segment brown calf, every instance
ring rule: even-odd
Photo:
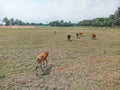
[[[80,33],[76,33],[76,36],[78,40],[82,35],[83,37],[83,32],[78,32]]]
[[[83,36],[83,32],[80,32],[79,35],[82,36]]]
[[[96,34],[94,32],[92,35],[92,39],[96,40]]]
[[[79,33],[76,33],[77,40],[79,37]]]
[[[42,65],[42,61],[44,64],[44,60],[48,65],[48,60],[47,59],[49,52],[47,51],[45,52],[44,52],[38,55],[37,58],[37,60],[36,71],[38,67],[38,64],[41,64],[41,68],[43,71]]]

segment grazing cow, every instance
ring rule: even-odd
[[[38,67],[38,64],[41,64],[41,68],[43,72],[42,63],[43,62],[44,63],[45,61],[48,65],[48,60],[47,59],[49,52],[48,51],[44,52],[38,55],[37,58],[37,60],[36,71]]]
[[[80,32],[79,35],[82,36],[83,36],[83,32]]]
[[[79,37],[79,33],[76,33],[77,40]]]
[[[76,33],[76,35],[77,39],[78,39],[83,36],[83,32],[78,32],[80,33]]]
[[[67,35],[67,40],[70,41],[71,41],[71,35]]]
[[[96,40],[96,34],[94,32],[92,35],[92,39]]]

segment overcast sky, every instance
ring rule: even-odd
[[[12,18],[16,18],[22,20],[26,22],[37,22],[46,23],[50,21],[57,20],[63,20],[68,21],[77,22],[81,20],[87,19],[91,19],[99,17],[107,17],[111,14],[115,14],[114,13],[120,5],[120,0],[0,0],[0,19],[3,19],[5,17]]]

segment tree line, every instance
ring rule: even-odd
[[[71,23],[70,21],[68,22],[64,22],[63,20],[59,21],[53,21],[48,24],[51,26],[94,26],[99,27],[97,26],[102,27],[109,27],[116,26],[120,26],[120,6],[117,11],[112,15],[111,15],[107,18],[96,18],[92,20],[87,20],[79,21],[79,22],[75,24],[76,23]]]
[[[92,20],[84,20],[79,22],[78,25],[81,26],[95,26],[106,27],[119,26],[120,26],[120,6],[117,11],[112,15],[111,15],[107,18],[96,18]]]
[[[26,22],[26,23],[21,20],[12,18],[9,19],[6,17],[1,21],[4,22],[6,26],[13,25],[22,25],[20,26],[24,25],[22,26],[29,25],[35,25],[33,26],[37,25],[52,26],[94,26],[99,27],[97,26],[102,27],[109,27],[116,26],[120,26],[120,6],[117,11],[116,9],[116,12],[112,15],[111,15],[107,18],[97,18],[90,20],[86,20],[80,21],[77,23],[72,23],[71,21],[67,22],[63,20],[59,21],[58,20],[49,22],[48,24],[36,23],[30,23]]]
[[[72,23],[70,22],[72,21],[67,22],[63,20],[59,21],[58,20],[50,22],[49,21],[49,25],[52,26],[74,26],[76,24]]]
[[[34,23],[24,22],[21,20],[12,18],[8,19],[6,16],[4,19],[3,17],[2,23],[3,21],[3,25],[8,26],[21,26],[32,25],[36,26],[34,25],[42,25],[42,23]]]

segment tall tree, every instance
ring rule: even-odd
[[[10,25],[10,21],[6,16],[3,20],[3,22],[4,22],[6,26]]]
[[[115,24],[118,26],[120,26],[120,6],[117,11],[115,13]]]

